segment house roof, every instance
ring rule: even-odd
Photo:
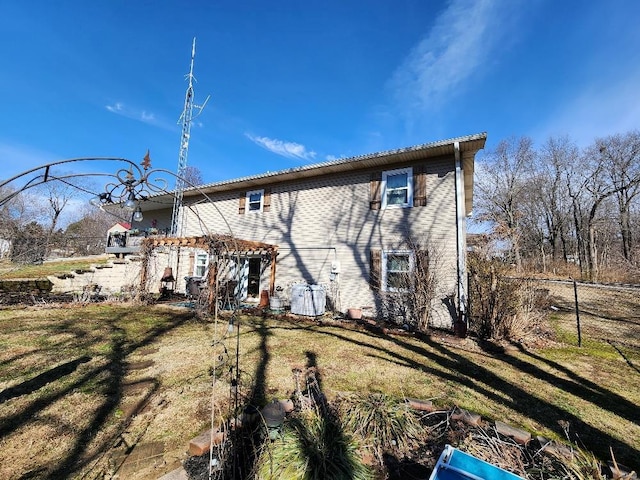
[[[385,168],[392,165],[410,162],[428,158],[455,154],[455,145],[459,145],[464,174],[466,196],[465,201],[467,213],[471,212],[473,192],[474,155],[477,151],[484,148],[487,136],[486,132],[459,137],[397,149],[295,167],[277,171],[269,172],[211,183],[185,189],[184,197],[243,189],[249,190],[272,184],[349,171],[356,169]],[[166,208],[166,204],[163,197],[173,196],[173,192],[153,197]],[[152,206],[148,205],[146,210],[156,209]]]
[[[126,230],[130,230],[131,228],[131,224],[127,222],[121,221],[119,222],[118,222],[111,227],[110,227],[109,231],[117,227],[120,227]]]

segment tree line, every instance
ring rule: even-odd
[[[118,222],[131,223],[132,216],[116,209],[99,209],[89,205],[89,199],[103,191],[103,187],[91,180],[91,175],[78,175],[72,182],[62,179],[68,172],[56,176],[51,171],[49,180],[40,184],[33,188],[18,188],[10,183],[0,188],[0,258],[8,258],[17,263],[38,263],[54,255],[74,256],[105,253],[106,231]],[[186,166],[183,179],[189,185],[200,185],[204,183],[201,172],[197,167]]]
[[[529,270],[546,272],[565,266],[574,266],[583,279],[594,281],[610,280],[637,281],[639,277],[640,247],[640,131],[633,131],[595,139],[588,147],[579,148],[570,137],[552,137],[537,148],[529,137],[512,138],[501,141],[494,149],[486,152],[476,165],[474,219],[489,229],[488,238],[495,240],[494,245],[500,245],[505,260],[513,264],[519,272]]]
[[[104,253],[106,237],[106,231],[119,220],[104,211],[90,207],[84,198],[80,199],[77,189],[55,180],[44,184],[33,191],[18,193],[0,207],[0,237],[5,248],[0,253],[0,257],[9,258],[12,262],[24,264],[40,263],[45,259],[53,255],[84,255]],[[0,199],[16,193],[8,186],[0,190]]]

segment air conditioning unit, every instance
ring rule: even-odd
[[[319,316],[324,314],[326,303],[326,292],[324,287],[319,285],[313,285],[299,284],[292,286],[291,301],[291,305],[290,310],[292,314],[307,316]]]

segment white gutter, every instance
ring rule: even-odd
[[[455,165],[456,207],[457,262],[457,288],[458,310],[458,322],[463,322],[466,324],[462,328],[466,328],[467,316],[467,297],[466,286],[467,282],[466,263],[466,210],[465,205],[464,174],[461,160],[460,145],[457,141],[454,143]]]

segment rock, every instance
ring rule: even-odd
[[[457,409],[452,413],[451,418],[454,420],[461,421],[466,424],[472,426],[476,427],[480,425],[482,419],[480,415],[476,413],[473,413],[463,409]]]
[[[527,445],[531,438],[531,434],[524,430],[513,427],[505,423],[500,421],[495,422],[496,431],[501,434],[508,437],[512,438],[515,442],[521,445]]]

